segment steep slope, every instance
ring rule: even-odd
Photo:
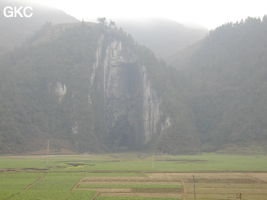
[[[188,26],[181,24],[171,20],[163,19],[143,19],[141,20],[116,20],[119,26],[120,26],[126,31],[130,33],[139,43],[148,47],[156,54],[158,58],[163,58],[167,63],[171,59],[173,55],[177,54],[181,50],[189,46],[200,40],[206,36],[209,30],[200,27]]]
[[[79,21],[73,17],[68,15],[65,13],[59,10],[42,6],[35,4],[24,3],[24,1],[0,0],[0,28],[1,26],[0,33],[0,54],[9,50],[10,50],[19,45],[32,35],[45,24],[48,23],[58,24],[61,23],[73,23]],[[33,9],[33,16],[30,18],[22,18],[18,17],[14,18],[8,18],[4,17],[3,10],[6,6],[14,6],[18,7],[23,6],[31,6]]]
[[[184,86],[188,100],[191,104],[196,125],[200,134],[203,149],[209,150],[222,149],[228,146],[247,146],[254,145],[266,147],[267,135],[266,119],[267,115],[266,103],[267,99],[267,90],[266,86],[267,82],[267,41],[266,37],[267,33],[267,17],[261,19],[248,18],[248,19],[239,23],[230,23],[222,26],[213,31],[203,40],[185,53],[177,60],[175,65],[184,76],[184,81],[180,81]]]
[[[66,148],[81,152],[91,152],[150,149],[163,152],[193,152],[198,150],[198,139],[192,120],[191,112],[185,104],[176,79],[175,70],[158,61],[150,50],[137,45],[133,39],[121,30],[101,24],[87,23],[78,23],[53,26],[47,24],[20,48],[6,56],[1,62],[1,86],[0,127],[0,152],[22,152],[40,149],[49,138],[52,148]]]

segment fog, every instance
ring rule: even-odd
[[[162,18],[173,20],[180,23],[195,24],[203,26],[209,29],[213,29],[220,25],[230,21],[238,21],[249,16],[254,17],[261,17],[263,16],[267,6],[267,2],[263,0],[234,0],[236,1],[228,0],[202,0],[200,1],[192,0],[137,0],[133,1],[129,0],[115,0],[111,1],[107,0],[97,0],[99,1],[89,0],[86,1],[82,0],[25,0],[58,8],[74,16],[79,19],[92,20],[101,17],[127,19]]]

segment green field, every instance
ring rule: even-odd
[[[168,155],[158,155],[154,156],[143,154],[106,154],[104,155],[94,155],[60,156],[13,156],[0,157],[0,168],[11,169],[23,169],[28,168],[47,169],[52,172],[65,171],[103,171],[107,170],[124,171],[203,171],[267,171],[267,156],[263,155],[249,155],[251,156],[237,155],[204,154],[196,155],[176,156]]]
[[[264,196],[267,195],[267,156],[263,155],[252,155],[248,156],[240,155],[206,154],[181,156],[167,155],[153,155],[133,153],[123,154],[87,155],[53,156],[0,156],[0,200],[77,200],[89,199],[108,200],[116,199],[119,200],[142,200],[181,199],[190,200],[194,198],[193,183],[192,177],[195,176],[196,180],[196,194],[199,200],[209,199],[213,200],[226,199],[239,199],[241,194],[241,199],[260,200],[264,200]]]

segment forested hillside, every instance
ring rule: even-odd
[[[267,17],[262,19],[249,18],[242,22],[225,24],[212,31],[205,38],[175,55],[171,67],[157,59],[152,51],[136,42],[134,38],[114,24],[106,22],[103,18],[97,23],[74,23],[54,25],[46,24],[18,48],[3,55],[0,61],[0,153],[19,153],[35,151],[45,148],[48,140],[52,149],[56,149],[59,153],[63,149],[79,152],[149,151],[165,153],[193,153],[203,151],[217,151],[247,149],[253,148],[260,151],[267,151],[267,109],[266,105],[267,97]]]
[[[184,78],[181,83],[185,89],[187,98],[191,105],[196,126],[203,145],[203,149],[212,150],[223,148],[227,146],[248,146],[253,145],[258,146],[266,146],[267,132],[266,122],[267,116],[267,108],[266,106],[267,94],[267,19],[265,16],[263,19],[249,18],[243,21],[236,23],[228,23],[210,32],[209,36],[192,47],[187,49],[181,54],[176,56],[176,60],[173,65],[177,68],[179,74],[183,74]]]
[[[39,30],[44,24],[49,23],[55,24],[68,23],[73,23],[78,22],[78,20],[62,11],[53,8],[47,7],[32,3],[24,3],[19,1],[5,0],[0,0],[0,25],[1,29],[0,30],[0,54],[4,53],[17,47],[21,45],[22,43],[33,35],[35,31]],[[33,16],[30,18],[19,18],[21,17],[8,18],[4,17],[3,11],[4,7],[9,6],[15,6],[18,8],[26,5],[32,7],[33,11]]]

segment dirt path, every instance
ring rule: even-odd
[[[71,191],[72,191],[78,188],[79,188],[80,182],[80,180],[79,180],[72,186]]]
[[[139,193],[135,192],[131,193],[131,192],[126,193],[120,192],[122,193],[110,193],[106,192],[105,194],[104,192],[99,195],[102,197],[140,197],[157,198],[179,198],[179,200],[182,196],[182,195],[175,193],[170,193],[166,194],[162,193]]]
[[[93,200],[97,200],[97,198],[102,194],[98,192],[96,192],[96,194],[90,199]]]
[[[30,190],[33,186],[39,182],[44,179],[47,174],[46,173],[44,174],[36,179],[36,180],[27,186],[25,187],[23,191],[25,191]]]

